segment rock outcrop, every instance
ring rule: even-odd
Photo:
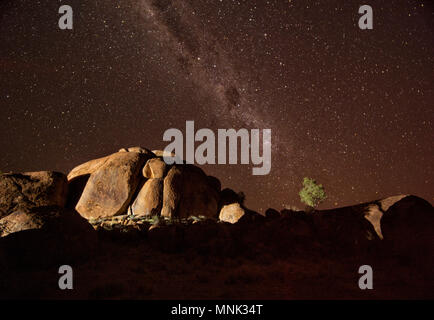
[[[0,259],[11,259],[11,261],[24,260],[29,264],[43,256],[45,260],[49,254],[57,251],[55,255],[68,253],[68,248],[79,247],[83,241],[95,241],[92,226],[75,211],[63,208],[67,201],[67,193],[68,185],[66,175],[56,172],[45,171],[41,172],[32,172],[17,174],[4,174],[0,176],[0,205],[1,209],[0,222],[0,233],[1,243],[0,248],[5,256]],[[94,244],[88,243],[89,247]]]
[[[361,245],[384,242],[389,244],[393,242],[396,245],[401,247],[410,246],[414,247],[415,243],[421,244],[424,241],[429,241],[431,231],[427,231],[426,226],[431,226],[434,222],[434,211],[431,205],[424,200],[414,196],[398,195],[362,204],[340,208],[318,211],[308,215],[311,222],[310,224],[314,234],[318,236],[325,241],[339,243],[343,246],[348,245]],[[290,210],[283,210],[281,214],[288,214]]]
[[[433,244],[431,227],[434,222],[433,208],[428,202],[413,196],[401,195],[348,207],[304,213],[287,210],[278,211],[273,209],[266,210],[265,217],[243,206],[244,194],[228,189],[221,190],[221,182],[216,178],[208,175],[199,167],[188,164],[166,164],[163,159],[164,152],[156,150],[152,152],[142,147],[123,148],[116,153],[84,163],[71,170],[68,176],[54,172],[35,172],[16,174],[4,174],[0,176],[0,237],[31,230],[45,230],[46,226],[56,224],[60,227],[64,222],[64,214],[78,213],[93,224],[108,218],[115,225],[117,216],[127,217],[123,221],[133,228],[138,220],[156,227],[160,224],[155,221],[165,220],[212,219],[238,225],[240,235],[257,234],[259,229],[252,231],[251,226],[264,225],[274,230],[274,234],[266,235],[267,231],[261,231],[266,238],[273,239],[277,236],[281,239],[288,233],[293,238],[314,239],[321,242],[337,244],[342,248],[383,243],[400,251],[411,250],[426,243],[431,248]]]
[[[49,229],[55,233],[74,233],[81,229],[82,230],[91,230],[90,226],[86,220],[84,219],[75,211],[55,206],[43,206],[41,207],[36,207],[24,210],[19,210],[15,211],[9,215],[0,219],[0,237],[4,237],[20,231],[31,230],[40,230]]]
[[[68,188],[66,176],[62,173],[46,171],[40,172],[32,172],[12,174],[6,174],[0,175],[0,219],[19,210],[28,210],[32,208],[44,206],[56,206],[63,207],[67,199],[67,188]]]
[[[51,217],[35,214],[32,209],[26,210],[20,210],[20,209],[0,219],[0,237],[4,237],[10,234],[21,231],[28,230],[37,229],[41,229],[45,222]]]
[[[164,156],[177,157],[173,154],[169,154],[159,150],[150,151],[143,147],[121,148],[118,153],[105,157],[89,161],[72,169],[68,176],[70,191],[68,198],[68,206],[76,209],[85,219],[96,219],[126,214],[130,214],[140,216],[159,215],[169,218],[183,218],[191,216],[203,216],[217,218],[219,210],[219,204],[221,184],[217,178],[206,175],[200,168],[193,165],[181,164],[167,165],[164,161]]]
[[[87,258],[92,255],[97,245],[97,239],[96,234],[91,225],[74,210],[57,207],[36,207],[26,211],[17,211],[6,217],[0,220],[0,260],[7,261],[9,266],[16,266],[20,268],[30,268],[34,266],[47,265],[60,265]]]

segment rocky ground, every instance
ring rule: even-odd
[[[433,254],[434,240],[432,233],[434,210],[431,204],[419,197],[402,195],[344,208],[308,213],[298,211],[269,209],[262,215],[245,208],[240,195],[228,189],[221,190],[218,179],[208,176],[197,167],[184,165],[165,166],[160,152],[139,148],[129,148],[104,158],[93,160],[74,169],[66,176],[60,173],[46,172],[0,175],[0,298],[77,299],[428,299],[434,298]],[[70,264],[74,273],[74,290],[60,290],[58,286],[58,267]],[[373,268],[374,290],[359,290],[360,265],[369,265]]]

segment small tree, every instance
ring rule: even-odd
[[[308,211],[312,211],[323,201],[327,198],[324,188],[321,184],[317,184],[315,180],[311,178],[305,177],[303,180],[303,187],[299,193],[301,202],[305,203],[308,207]]]

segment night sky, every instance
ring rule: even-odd
[[[165,129],[177,128],[185,132],[185,120],[195,120],[195,128],[247,128],[272,129],[272,172],[266,176],[253,176],[250,165],[203,165],[206,172],[219,178],[223,185],[245,193],[247,206],[262,211],[269,207],[280,209],[291,204],[302,208],[298,194],[303,176],[312,177],[324,185],[329,198],[319,208],[339,207],[402,193],[418,195],[433,203],[434,197],[433,165],[434,63],[434,6],[428,1],[331,0],[327,1],[271,0],[209,0],[53,1],[21,1],[2,0],[0,4],[0,150],[0,168],[3,172],[18,171],[58,170],[66,173],[80,163],[112,153],[123,147],[142,146],[151,149],[162,149],[168,144],[162,139]],[[74,8],[74,30],[58,29],[58,8],[64,3]],[[361,4],[371,4],[374,14],[374,30],[360,30],[358,9]]]

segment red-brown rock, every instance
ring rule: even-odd
[[[160,215],[162,207],[163,197],[163,179],[156,178],[147,180],[138,194],[134,202],[131,207],[131,213],[136,216],[145,216]]]
[[[204,172],[199,168],[192,165],[174,165],[169,171],[164,180],[163,197],[163,207],[161,215],[168,217],[178,217],[182,218],[192,216],[201,216],[217,218],[218,212],[219,195],[214,186],[210,183],[208,178]]]
[[[27,209],[42,206],[57,206],[62,207],[66,204],[67,190],[67,180],[65,175],[57,172],[42,171],[40,172],[32,172],[12,174],[4,174],[0,176],[0,218],[6,216],[19,209]]]
[[[146,164],[143,169],[143,176],[146,178],[152,179],[159,178],[164,178],[168,169],[168,167],[164,161],[160,158],[152,158],[147,161]]]
[[[91,174],[76,206],[76,210],[84,217],[88,219],[113,216],[126,213],[128,207],[139,183],[141,179],[140,171],[147,160],[151,156],[145,153],[131,152],[120,152],[110,156],[98,169]]]
[[[222,221],[232,223],[232,224],[238,222],[241,217],[245,215],[245,210],[241,207],[239,203],[231,203],[233,204],[224,205],[221,209],[219,215],[219,219]]]

